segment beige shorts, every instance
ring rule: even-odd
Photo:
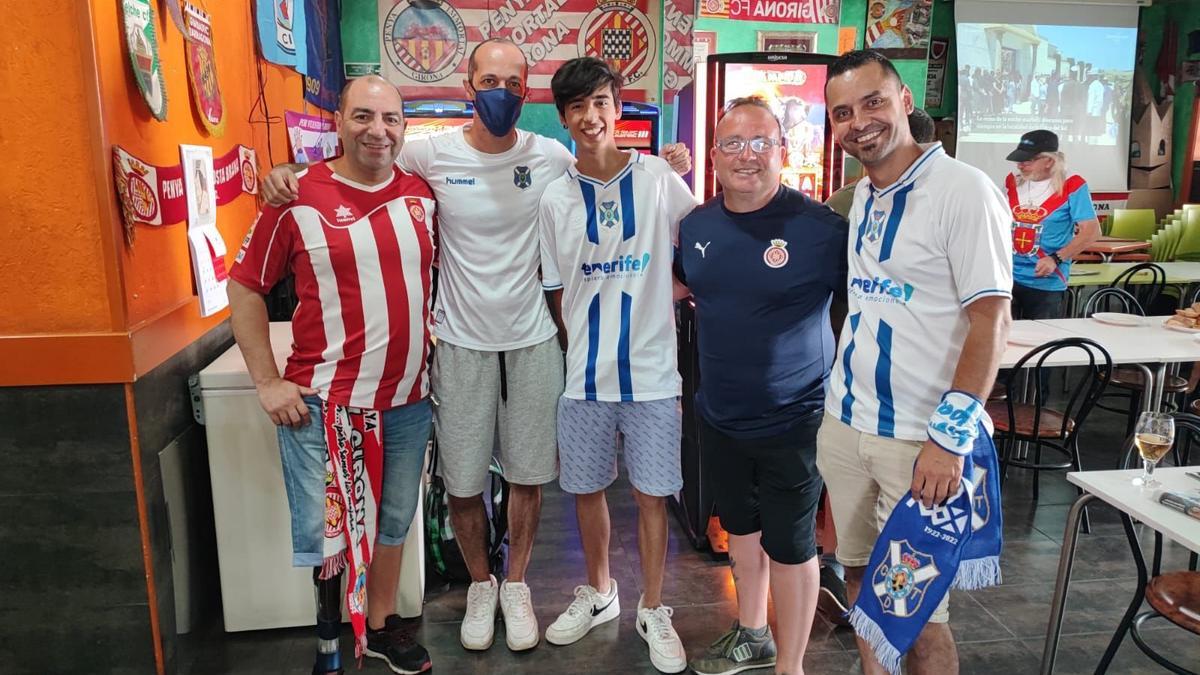
[[[826,485],[837,536],[836,559],[847,567],[862,567],[867,565],[875,542],[894,506],[911,491],[913,465],[922,446],[922,442],[882,437],[857,431],[826,412],[817,436],[817,466]],[[936,623],[948,622],[948,593],[933,614],[930,621]]]

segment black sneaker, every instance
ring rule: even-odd
[[[406,621],[397,615],[390,615],[386,620],[384,629],[374,630],[367,628],[367,645],[364,651],[365,655],[383,660],[396,673],[403,675],[414,675],[428,671],[432,666],[428,651],[414,640],[413,634],[416,620]]]
[[[730,631],[723,635],[708,647],[704,655],[694,660],[689,664],[692,670],[701,675],[730,675],[753,669],[774,667],[776,660],[776,647],[769,628],[762,637],[755,637],[735,621]]]
[[[818,611],[829,621],[835,625],[849,627],[849,609],[844,582],[834,569],[824,564],[820,569],[820,586],[817,607]]]

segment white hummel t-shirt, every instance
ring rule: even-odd
[[[1012,297],[1011,215],[1004,196],[982,171],[947,156],[936,142],[893,185],[878,190],[869,179],[858,183],[850,216],[848,297],[849,313],[843,328],[826,398],[826,411],[861,432],[919,442],[927,439],[927,422],[945,391],[949,389],[969,326],[964,308],[979,298],[991,296]]]
[[[554,336],[557,330],[548,312],[538,277],[538,254],[537,209],[542,193],[551,181],[562,176],[575,159],[559,141],[518,129],[516,145],[500,155],[480,152],[467,144],[461,129],[441,136],[420,138],[406,142],[397,161],[403,170],[422,177],[429,183],[437,200],[440,241],[439,282],[432,329],[437,338],[458,346],[484,351],[505,351],[538,344]]]
[[[569,341],[565,396],[571,399],[609,401],[647,401],[679,396],[680,390],[672,294],[672,258],[680,220],[696,206],[694,197],[680,177],[661,158],[632,153],[626,167],[607,183],[579,174],[574,167],[547,188],[542,198],[539,215],[543,285],[546,290],[563,289],[562,307]]]

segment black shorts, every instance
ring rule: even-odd
[[[818,410],[782,434],[766,438],[739,439],[728,436],[701,419],[701,442],[706,479],[713,493],[721,526],[732,535],[748,535],[761,531],[761,546],[772,561],[785,564],[803,563],[816,555],[815,518],[823,484],[815,464],[817,430],[823,417]]]

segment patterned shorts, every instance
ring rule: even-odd
[[[560,485],[564,491],[575,494],[586,494],[602,491],[617,478],[618,432],[622,438],[625,459],[631,482],[638,491],[651,496],[668,496],[681,490],[680,439],[681,415],[678,400],[674,398],[635,402],[583,401],[564,397],[559,400],[557,429],[560,470]]]

